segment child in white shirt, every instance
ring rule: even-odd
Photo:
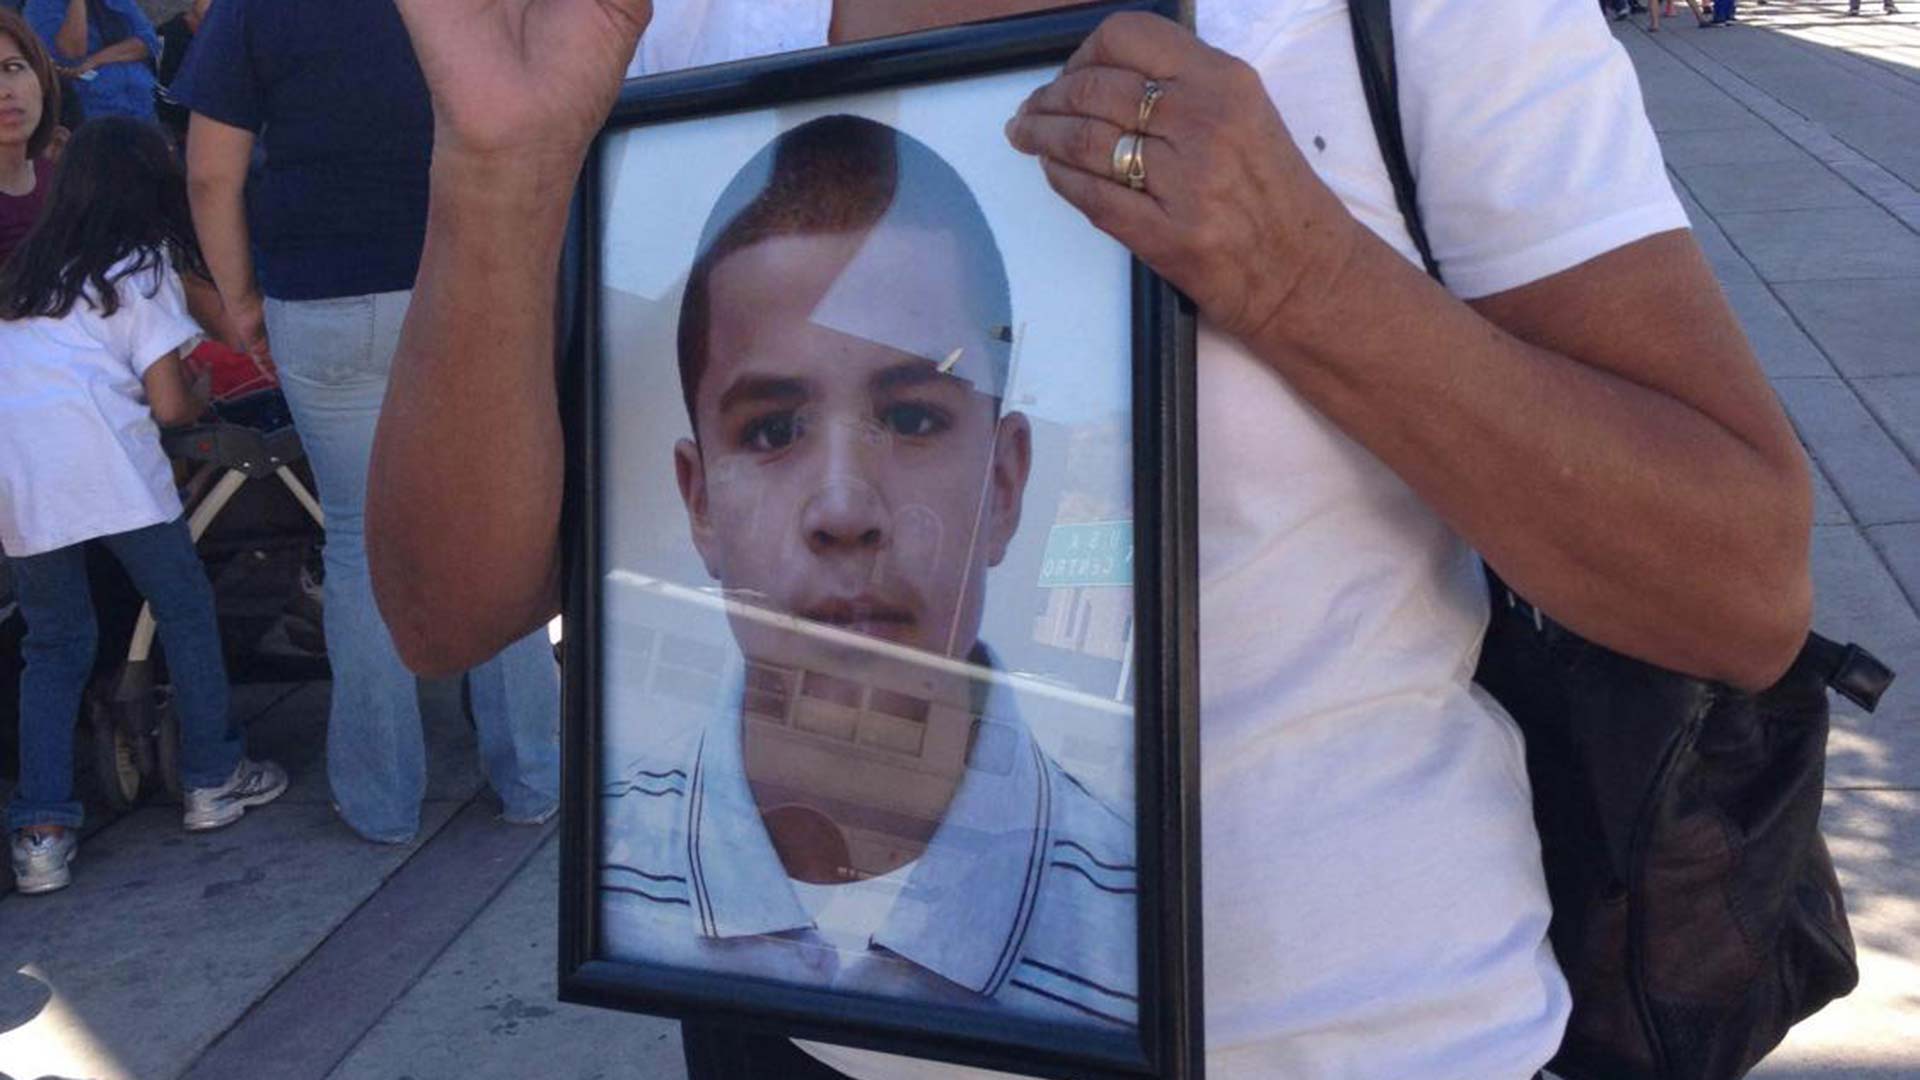
[[[203,272],[188,210],[183,172],[157,128],[136,121],[102,117],[75,134],[42,216],[0,273],[0,532],[27,627],[20,699],[21,783],[6,811],[16,889],[27,895],[66,887],[83,812],[72,791],[74,722],[94,658],[97,630],[87,583],[83,543],[98,539],[120,561],[154,612],[181,720],[181,764],[188,830],[223,827],[285,791],[287,774],[274,763],[249,761],[228,716],[228,691],[211,588],[191,540],[158,427],[190,422],[205,408],[182,374],[180,355],[201,334],[187,313],[177,266]]]

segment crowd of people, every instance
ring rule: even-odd
[[[1489,607],[1477,553],[1557,619],[1599,643],[1693,674],[1760,688],[1785,670],[1807,629],[1810,494],[1803,456],[1687,228],[1624,57],[1591,7],[1516,2],[1490,20],[1483,0],[1405,0],[1400,66],[1410,141],[1445,289],[1423,274],[1373,142],[1346,21],[1257,0],[1199,0],[1195,31],[1147,16],[1115,17],[1012,118],[992,118],[1065,199],[1189,295],[1198,307],[1199,621],[1207,1045],[1214,1076],[1531,1077],[1554,1054],[1570,997],[1546,938],[1549,913],[1520,742],[1510,719],[1469,681]],[[202,0],[166,35],[130,0],[32,0],[0,19],[0,531],[27,624],[20,787],[7,813],[17,888],[42,893],[67,885],[82,813],[72,791],[73,720],[96,636],[79,546],[99,541],[121,561],[154,609],[182,711],[187,829],[219,828],[285,791],[285,771],[249,757],[229,718],[209,585],[192,551],[158,429],[201,414],[179,354],[206,333],[277,374],[313,467],[326,517],[325,630],[333,671],[326,772],[341,821],[369,842],[408,843],[418,831],[426,756],[411,672],[469,672],[483,767],[508,823],[544,823],[556,810],[558,690],[544,625],[557,608],[562,454],[553,372],[554,280],[573,178],[628,69],[644,73],[1062,5],[1056,0],[855,0],[559,3],[542,0]],[[978,1077],[966,1069],[814,1047],[693,1019],[684,1028],[691,1077]],[[161,111],[186,116],[184,148],[160,134]],[[1134,169],[1116,173],[1117,139],[1132,139]]]
[[[1610,13],[1614,21],[1623,21],[1635,14],[1646,14],[1650,16],[1649,29],[1658,30],[1661,18],[1674,15],[1672,0],[1654,0],[1650,6],[1638,0],[1599,0],[1602,10]],[[1694,0],[1687,0],[1699,20],[1698,25],[1702,28],[1721,28],[1737,23],[1737,0],[1707,0],[1707,9],[1703,11]],[[1862,0],[1848,0],[1847,16],[1863,16]],[[1899,14],[1900,10],[1894,0],[1881,0],[1882,12],[1887,15]],[[1766,6],[1770,0],[1752,0],[1758,6]]]
[[[224,341],[274,378],[293,415],[325,509],[324,629],[333,676],[327,747],[328,780],[339,819],[367,841],[404,845],[417,834],[427,764],[414,677],[401,662],[372,597],[360,528],[369,450],[425,230],[431,103],[397,11],[390,3],[279,6],[266,18],[255,0],[194,0],[157,27],[135,0],[28,0],[20,11],[0,7],[0,377],[0,534],[25,630],[20,708],[20,784],[6,810],[15,889],[29,895],[67,886],[84,813],[74,786],[75,721],[99,639],[84,555],[89,544],[111,551],[154,612],[180,721],[185,828],[216,829],[279,797],[289,780],[278,764],[250,759],[228,713],[228,685],[212,588],[195,549],[160,430],[200,420],[209,408],[206,379],[192,380],[185,359],[204,339]],[[466,672],[482,764],[508,823],[541,824],[557,812],[559,673],[543,628]],[[389,119],[378,138],[364,133],[369,114]]]

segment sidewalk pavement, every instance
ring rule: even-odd
[[[560,1005],[553,1000],[557,852],[551,829],[523,830],[494,823],[452,687],[428,686],[425,697],[433,771],[422,837],[403,848],[361,844],[331,819],[321,773],[326,691],[321,685],[241,688],[256,747],[288,764],[297,782],[282,804],[219,834],[181,834],[175,808],[149,807],[116,820],[89,839],[71,890],[35,901],[0,894],[0,1080],[45,1077],[358,1080],[616,1077],[673,1080],[683,1077],[673,1023]],[[1840,702],[1832,742],[1826,829],[1848,893],[1864,978],[1859,991],[1802,1025],[1756,1075],[1771,1080],[1920,1078],[1920,480],[1920,17],[1846,19],[1842,0],[1753,6],[1736,28],[1700,34],[1684,12],[1651,35],[1636,22],[1615,27],[1640,74],[1650,111],[1703,246],[1818,468],[1815,561],[1819,628],[1870,647],[1905,675],[1874,717]]]
[[[1702,243],[1817,468],[1815,567],[1818,629],[1868,646],[1905,675],[1873,717],[1841,701],[1831,742],[1825,827],[1847,894],[1863,973],[1860,989],[1800,1026],[1755,1075],[1773,1080],[1920,1077],[1920,614],[1920,219],[1920,19],[1906,15],[1847,17],[1839,0],[1742,5],[1741,26],[1703,34],[1684,13],[1654,33],[1623,25],[1616,31],[1638,68],[1647,106]]]

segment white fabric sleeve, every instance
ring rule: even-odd
[[[1537,0],[1401,0],[1394,8],[1403,121],[1429,237],[1448,286],[1464,299],[1482,297],[1544,278],[1648,235],[1689,226],[1672,188],[1630,61],[1591,2],[1541,2]]]
[[[710,16],[711,0],[656,0],[648,27],[644,32],[626,71],[627,79],[681,69],[692,65],[697,40]]]
[[[151,366],[172,351],[197,344],[203,336],[200,326],[187,312],[183,287],[177,272],[168,265],[127,275],[116,282],[119,304],[114,314],[102,320],[107,342],[115,355],[125,358],[136,375],[143,377]]]

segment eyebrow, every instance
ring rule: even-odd
[[[723,415],[740,405],[773,402],[785,403],[805,400],[809,395],[808,384],[802,379],[778,376],[744,375],[735,379],[722,393],[718,402],[718,412]]]
[[[971,382],[955,374],[941,371],[938,363],[925,359],[913,359],[894,364],[872,375],[867,382],[870,393],[880,393],[930,383],[952,383],[969,390],[974,389]]]

